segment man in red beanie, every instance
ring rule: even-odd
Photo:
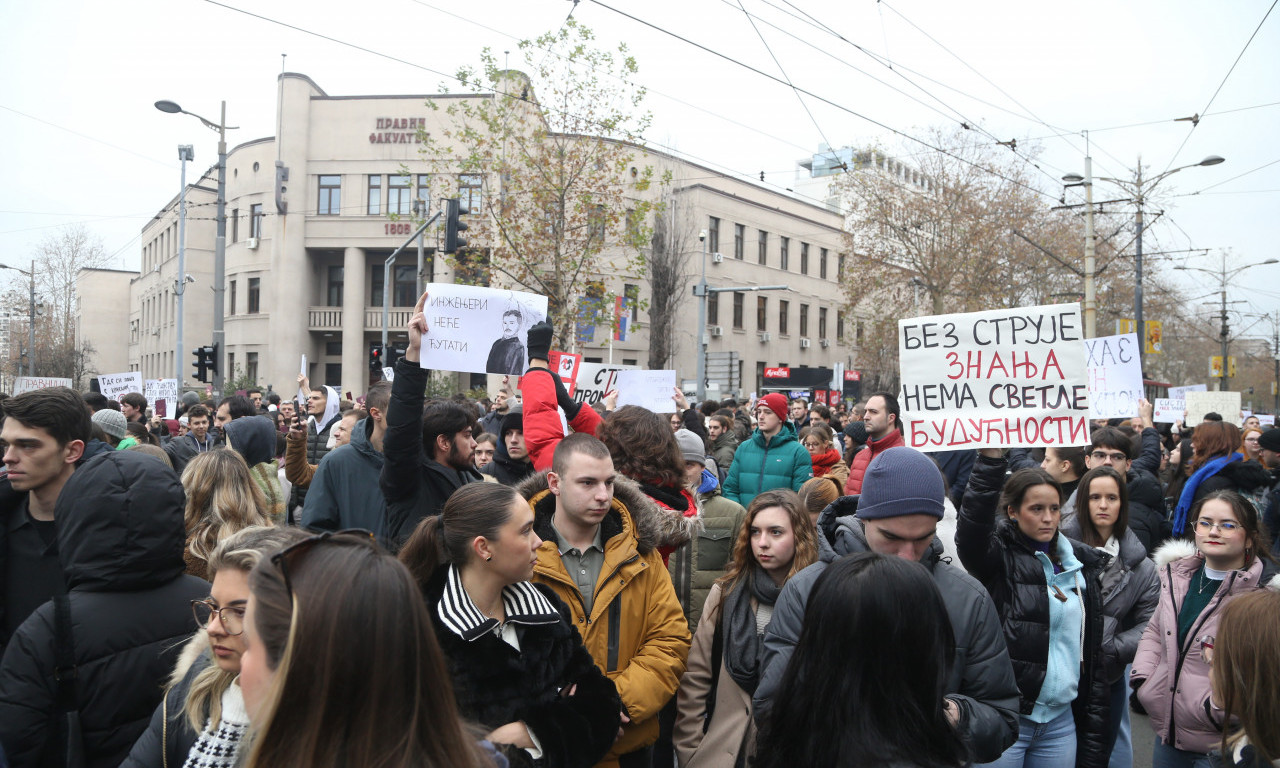
[[[740,444],[736,451],[723,487],[723,495],[745,507],[761,492],[778,488],[788,488],[797,491],[804,482],[812,476],[812,464],[809,452],[798,442],[795,426],[788,421],[788,401],[782,394],[772,393],[763,397],[756,405],[757,428],[749,439]]]

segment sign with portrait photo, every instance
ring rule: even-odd
[[[428,297],[424,310],[428,331],[423,335],[420,360],[422,368],[450,371],[522,376],[528,364],[527,333],[530,327],[547,317],[547,297],[525,292],[461,285],[432,283],[427,286]]]

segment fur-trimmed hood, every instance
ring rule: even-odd
[[[680,545],[687,541],[702,528],[701,513],[691,517],[685,517],[676,512],[662,509],[631,480],[617,474],[614,479],[614,502],[610,513],[602,524],[605,528],[607,539],[629,526],[636,539],[638,551],[644,555],[658,547]],[[550,495],[547,477],[548,469],[534,474],[516,484],[515,488],[533,506],[538,527],[546,520],[546,526],[555,508],[554,496]],[[630,515],[630,525],[625,525],[620,517],[624,513]]]
[[[1190,558],[1204,560],[1194,543],[1179,539],[1171,539],[1159,547],[1152,556],[1157,568],[1163,568],[1167,565]],[[1255,558],[1255,563],[1260,561],[1262,566],[1262,575],[1260,581],[1269,589],[1280,591],[1280,570],[1269,561]],[[1193,567],[1187,565],[1193,570],[1199,567],[1198,561]]]

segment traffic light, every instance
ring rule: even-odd
[[[193,375],[195,380],[206,383],[209,381],[205,357],[205,348],[201,347],[197,347],[191,351],[194,358],[194,363]]]
[[[381,345],[377,343],[373,343],[370,347],[369,364],[370,371],[380,372],[385,367]]]
[[[209,372],[215,374],[219,373],[219,349],[217,344],[204,347],[205,357],[205,365]]]
[[[445,238],[443,251],[448,254],[452,254],[467,246],[467,241],[459,237],[459,233],[467,229],[468,225],[460,220],[461,216],[469,213],[469,209],[462,205],[458,198],[445,199]]]

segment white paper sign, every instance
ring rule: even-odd
[[[98,377],[101,394],[108,398],[118,401],[125,394],[133,392],[144,394],[144,384],[141,372],[137,371],[123,373],[102,375]]]
[[[1207,385],[1203,384],[1192,385],[1177,387],[1169,387],[1169,399],[1185,399],[1186,392],[1202,392],[1207,391]]]
[[[1084,339],[1089,385],[1089,398],[1091,418],[1098,419],[1127,418],[1139,415],[1139,400],[1144,397],[1144,392],[1137,335],[1133,333]]]
[[[600,402],[608,392],[617,389],[617,375],[619,371],[636,369],[637,366],[614,364],[584,363],[579,365],[573,396],[575,402],[593,405]]]
[[[618,407],[626,405],[637,405],[657,413],[672,413],[677,409],[673,399],[676,381],[676,374],[674,370],[624,370],[617,373]]]
[[[424,310],[428,331],[422,338],[421,366],[428,369],[464,372],[522,375],[527,367],[527,333],[529,328],[547,316],[547,298],[531,293],[462,285],[432,283],[427,286],[428,299]]]
[[[164,417],[169,418],[174,417],[179,394],[179,387],[177,379],[150,379],[144,381],[144,394],[153,413],[160,416],[160,412],[156,405],[156,401],[161,400],[165,402],[164,411]]]
[[[389,382],[394,382],[394,367],[384,367],[382,370],[383,379]]]
[[[311,394],[300,385],[297,394],[297,401],[304,413]],[[301,354],[300,375],[304,377],[308,375],[306,354]]]
[[[1261,426],[1274,426],[1276,417],[1272,414],[1255,414]]]
[[[1186,405],[1185,401],[1181,399],[1163,398],[1157,398],[1153,403],[1153,422],[1171,424],[1182,420]]]
[[[1224,392],[1192,391],[1186,393],[1185,398],[1187,414],[1186,424],[1193,427],[1201,423],[1206,413],[1214,412],[1219,414],[1227,422],[1238,423],[1242,400],[1240,392]]]
[[[925,451],[961,448],[1087,445],[1089,441],[1089,399],[1080,311],[1078,303],[904,319],[899,321],[898,335],[902,386],[899,399],[907,445]]]
[[[47,377],[35,377],[21,376],[16,378],[12,394],[15,396],[34,390],[53,387],[71,387],[71,378]]]

